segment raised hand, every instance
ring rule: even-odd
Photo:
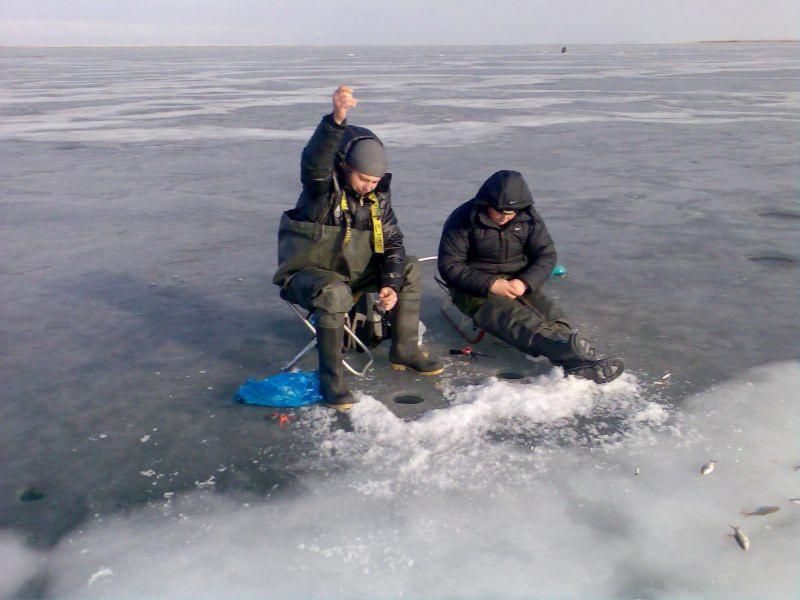
[[[337,88],[332,97],[333,105],[333,115],[334,121],[338,124],[342,124],[346,118],[348,110],[356,106],[358,102],[353,96],[353,89],[344,85],[342,85]]]

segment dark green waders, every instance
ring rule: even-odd
[[[380,274],[371,243],[371,231],[350,230],[350,239],[344,243],[345,233],[343,227],[296,221],[292,217],[292,211],[286,211],[282,219],[279,231],[279,268],[273,280],[281,289],[281,297],[313,312],[316,328],[321,390],[325,403],[342,410],[348,409],[355,401],[344,383],[341,351],[343,336],[344,316],[354,305],[354,293],[377,291],[380,282]],[[415,257],[407,257],[403,285],[398,293],[398,303],[393,311],[392,346],[390,357],[395,356],[402,364],[403,368],[441,370],[441,365],[424,358],[417,345],[421,286],[419,265]]]
[[[516,300],[494,295],[484,299],[457,292],[453,293],[453,301],[459,309],[474,320],[475,325],[515,348],[531,356],[544,356],[554,364],[563,367],[566,375],[574,375],[601,383],[606,383],[621,375],[624,369],[624,362],[618,358],[601,358],[589,342],[572,330],[563,311],[540,291],[532,291]]]

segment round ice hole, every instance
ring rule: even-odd
[[[506,380],[519,380],[524,378],[524,375],[517,372],[509,371],[502,371],[495,374],[498,378]]]
[[[414,395],[402,395],[394,398],[394,402],[400,404],[418,404],[424,402],[424,398]]]
[[[26,489],[21,492],[19,497],[20,501],[25,502],[32,502],[40,500],[44,498],[44,493],[33,487],[31,487]]]
[[[778,255],[755,255],[746,257],[751,261],[761,264],[771,266],[791,266],[796,264],[797,260],[791,257]]]

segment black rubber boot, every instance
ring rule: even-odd
[[[566,325],[559,323],[545,323],[534,336],[533,345],[538,354],[545,356],[553,363],[568,369],[584,365],[602,359],[588,340],[575,333]]]
[[[444,369],[442,363],[431,359],[419,348],[419,322],[420,302],[416,300],[399,301],[393,312],[392,319],[391,334],[392,344],[389,356],[390,366],[396,370],[412,370],[422,375],[432,376],[440,374]]]
[[[325,404],[343,412],[349,410],[356,401],[344,383],[342,357],[341,349],[344,335],[344,330],[342,326],[333,328],[317,326],[317,343],[319,367],[320,390]]]
[[[571,333],[565,337],[565,332],[557,326],[553,328],[545,327],[536,337],[536,345],[539,349],[541,354],[547,357],[556,365],[564,367],[565,377],[570,375],[591,380],[599,384],[607,383],[619,377],[624,371],[624,361],[620,358],[601,358],[588,340],[575,333]]]

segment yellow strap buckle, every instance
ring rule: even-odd
[[[380,254],[384,254],[384,245],[383,232],[379,202],[376,195],[373,191],[367,197],[370,202],[370,210],[373,233],[374,253]],[[352,237],[352,217],[350,214],[346,195],[343,191],[340,203],[341,212],[345,222],[345,229],[344,244],[348,244]]]

